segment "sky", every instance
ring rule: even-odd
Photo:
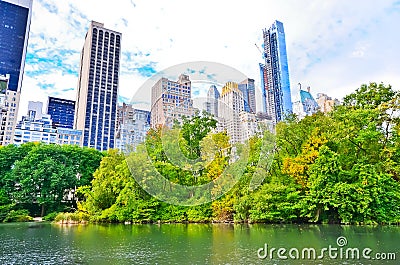
[[[119,102],[129,103],[137,92],[149,78],[165,69],[190,62],[203,61],[226,65],[255,80],[256,88],[260,87],[259,63],[263,60],[255,44],[262,46],[262,29],[270,27],[276,19],[284,23],[292,97],[293,102],[298,98],[300,82],[303,88],[310,86],[312,94],[325,93],[334,98],[340,99],[354,91],[363,84],[374,82],[389,84],[396,90],[400,89],[400,0],[372,0],[283,0],[279,1],[261,0],[234,1],[216,0],[189,1],[177,0],[120,0],[116,1],[100,0],[34,0],[30,34],[22,90],[19,116],[25,115],[28,101],[47,101],[47,96],[52,96],[75,100],[80,56],[87,30],[92,20],[104,23],[105,27],[122,33],[121,50],[121,67],[119,89]],[[204,95],[205,89],[199,87],[195,93]],[[257,105],[261,107],[261,95],[257,92]]]

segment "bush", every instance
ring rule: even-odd
[[[89,215],[85,213],[81,212],[76,212],[74,213],[59,213],[54,217],[54,221],[60,223],[78,223],[87,222],[89,219]]]
[[[33,218],[29,216],[29,212],[26,210],[11,210],[7,215],[3,221],[4,222],[28,222],[33,220]]]
[[[3,221],[7,216],[11,210],[15,205],[13,204],[9,204],[5,205],[1,205],[0,208],[0,222],[4,222]]]
[[[43,220],[46,221],[54,221],[56,217],[58,214],[58,212],[53,212],[51,213],[50,213],[43,217]]]

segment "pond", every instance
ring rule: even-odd
[[[260,224],[186,224],[106,225],[60,225],[43,222],[23,223],[0,224],[0,264],[399,264],[400,226],[352,226],[330,225],[282,225]]]

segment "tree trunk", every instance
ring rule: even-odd
[[[45,213],[45,206],[43,203],[41,206],[41,217],[43,217]]]

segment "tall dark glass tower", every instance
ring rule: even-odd
[[[53,97],[49,97],[48,100],[47,108],[47,112],[51,117],[52,122],[52,126],[55,128],[67,128],[72,129],[74,124],[75,105],[75,101]]]
[[[8,86],[8,89],[12,91],[19,91],[21,87],[27,46],[31,14],[32,0],[21,1],[15,0],[0,0],[0,75],[10,75]]]
[[[83,146],[92,147],[102,151],[110,148],[114,148],[115,141],[117,110],[119,75],[121,48],[121,33],[112,30],[106,29],[102,23],[92,21],[86,36],[84,46],[82,50],[77,92],[75,124],[75,128],[83,131]]]
[[[269,29],[264,29],[263,32],[264,64],[260,64],[261,82],[263,101],[263,111],[270,115],[275,122],[278,122],[284,119],[286,115],[292,113],[292,104],[290,86],[288,64],[285,36],[283,24],[276,20]]]
[[[3,84],[0,91],[0,107],[1,111],[0,120],[0,145],[6,145],[12,143],[14,137],[14,133],[17,120],[22,82],[24,70],[25,60],[29,34],[32,4],[33,0],[0,0],[0,82]]]

